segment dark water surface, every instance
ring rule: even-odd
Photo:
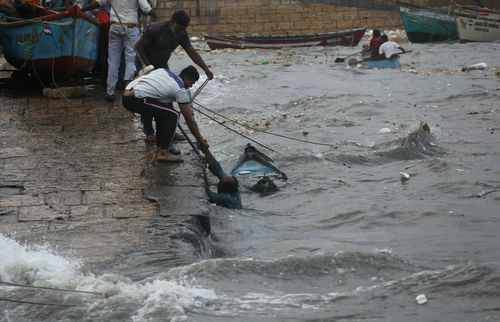
[[[394,70],[351,68],[333,60],[355,52],[348,48],[322,48],[269,51],[212,52],[203,54],[216,76],[198,96],[196,108],[204,112],[203,106],[235,120],[273,133],[331,145],[307,144],[238,127],[238,131],[273,149],[276,153],[261,148],[289,178],[288,182],[275,181],[282,189],[265,198],[247,190],[257,179],[243,178],[243,211],[211,207],[212,235],[191,265],[173,265],[144,272],[131,270],[97,275],[83,270],[84,262],[60,256],[47,245],[29,249],[0,235],[1,254],[0,273],[3,280],[36,278],[41,284],[106,293],[105,297],[88,294],[73,294],[27,290],[4,290],[4,294],[59,303],[77,303],[72,307],[46,307],[1,303],[0,321],[325,321],[500,321],[500,78],[496,73],[500,67],[500,43],[452,44],[404,45],[413,52],[401,56],[402,68]],[[229,170],[249,142],[198,114],[201,127],[219,161]],[[461,67],[485,61],[489,69],[462,72]],[[176,71],[189,62],[185,55],[176,55],[172,67]],[[424,293],[428,303],[419,305],[414,298]],[[156,260],[152,254],[136,257],[144,262]],[[402,182],[400,178],[401,171],[410,174],[410,180]],[[428,123],[430,134],[420,127],[421,121]]]

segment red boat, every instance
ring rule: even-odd
[[[339,32],[315,34],[303,35],[270,35],[262,36],[254,35],[232,36],[224,36],[206,35],[205,39],[210,49],[222,49],[226,48],[243,49],[251,49],[255,48],[268,49],[276,49],[288,47],[301,47],[324,46],[356,46],[364,35],[366,28],[358,28]]]

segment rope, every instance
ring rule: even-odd
[[[13,17],[5,15],[4,13],[0,13],[0,19],[5,18],[8,20],[18,21],[36,23],[47,25],[67,26],[71,26],[75,23],[73,21],[65,22],[53,22],[45,21],[38,19],[26,19],[17,17]]]
[[[11,299],[0,297],[0,301],[12,302],[17,303],[29,304],[38,305],[57,306],[71,307],[78,306],[75,304],[66,304],[50,303],[38,302],[19,300]]]
[[[0,284],[3,284],[7,286],[14,287],[18,287],[29,288],[38,289],[51,290],[69,292],[81,293],[90,294],[103,295],[103,293],[88,291],[74,290],[70,289],[66,289],[47,287],[37,286],[25,285],[7,282],[0,282]]]
[[[336,147],[334,144],[330,144],[299,139],[283,135],[270,132],[263,130],[258,129],[250,126],[231,119],[208,108],[194,101],[195,104],[220,117],[230,122],[244,127],[255,131],[267,134],[276,136],[287,139],[301,142],[311,144],[321,145],[325,146]],[[223,126],[242,136],[248,138],[240,133],[234,130],[229,128],[214,118],[199,110],[193,107],[194,110]],[[271,151],[275,152],[274,150],[270,149]],[[256,142],[257,144],[262,145]],[[265,147],[268,149],[270,148]]]

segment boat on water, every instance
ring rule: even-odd
[[[280,179],[287,180],[287,176],[273,164],[273,160],[266,155],[259,151],[253,146],[251,144],[247,144],[245,148],[243,153],[231,171],[231,175],[236,176],[270,177],[275,177]]]
[[[379,68],[383,69],[388,68],[396,68],[401,67],[399,55],[398,57],[391,59],[381,58],[383,59],[363,59],[362,64],[368,67],[373,68]]]
[[[396,57],[392,59],[388,59],[379,57],[370,58],[366,58],[359,60],[354,58],[349,60],[348,63],[351,67],[360,64],[367,67],[374,68],[379,68],[383,69],[388,68],[397,68],[401,66],[399,56]]]
[[[416,43],[420,43],[435,42],[458,39],[458,35],[453,8],[446,9],[434,8],[425,8],[398,1],[399,12],[409,41]]]
[[[23,71],[41,76],[48,76],[60,78],[67,78],[87,75],[94,69],[98,56],[99,43],[101,28],[101,23],[95,19],[85,14],[76,6],[72,6],[65,12],[41,12],[39,17],[30,19],[13,18],[9,21],[0,21],[0,35],[3,48],[3,53],[7,61],[17,69]]]
[[[240,36],[220,35],[208,35],[204,38],[211,50],[228,48],[239,49],[277,49],[287,47],[301,47],[324,46],[356,46],[362,38],[365,32],[366,28],[353,29],[338,32],[302,35],[244,35]]]
[[[456,5],[454,10],[459,36],[461,42],[488,42],[500,40],[500,10],[496,10],[473,6],[468,5],[464,6]]]

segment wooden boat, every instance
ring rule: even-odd
[[[63,78],[86,75],[92,71],[98,57],[98,44],[100,32],[100,22],[86,15],[77,7],[77,6],[73,6],[68,10],[61,13],[54,12],[34,19],[18,19],[8,22],[0,22],[0,32],[4,55],[7,61],[17,69],[41,76],[48,76]]]
[[[456,5],[455,9],[455,15],[460,41],[465,42],[473,41],[480,42],[488,42],[500,40],[500,10],[495,10],[472,6],[462,6]]]
[[[273,160],[258,150],[253,146],[251,144],[247,144],[243,153],[231,171],[231,175],[236,176],[243,176],[272,177],[276,177],[284,180],[288,180],[286,174],[281,171],[273,164]]]
[[[251,49],[255,48],[266,49],[277,49],[287,47],[301,47],[324,46],[333,46],[337,45],[346,46],[356,46],[364,35],[366,28],[361,28],[344,31],[329,33],[302,35],[270,35],[262,36],[254,35],[232,36],[221,36],[211,35],[205,36],[208,46],[212,49],[222,49],[226,48],[241,49]]]
[[[400,15],[408,38],[411,42],[418,43],[422,43],[442,41],[457,39],[458,35],[454,16],[452,8],[445,10],[437,8],[425,8],[401,2],[398,2]]]

